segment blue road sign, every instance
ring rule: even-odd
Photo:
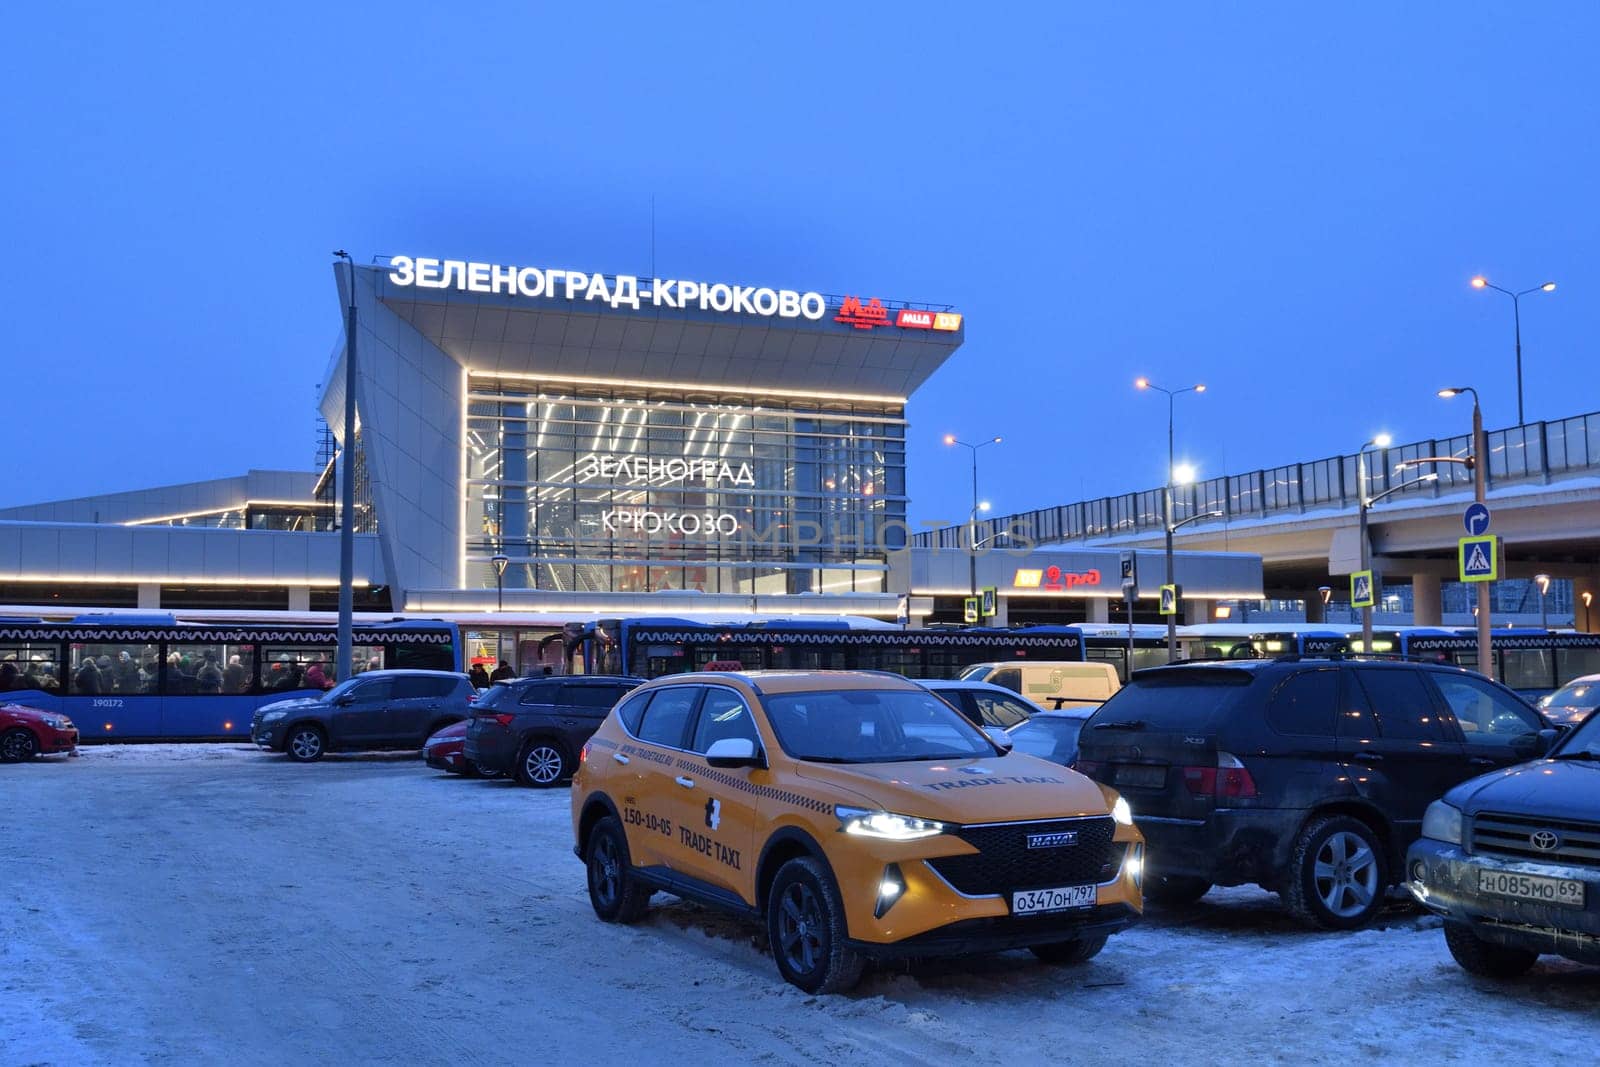
[[[1491,521],[1491,514],[1487,504],[1480,502],[1475,502],[1467,506],[1463,514],[1463,522],[1467,535],[1474,537],[1481,537],[1489,532]]]

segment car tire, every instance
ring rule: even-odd
[[[1066,966],[1082,964],[1096,956],[1106,945],[1108,938],[1104,935],[1031,946],[1030,951],[1040,960],[1049,964]]]
[[[0,763],[16,763],[28,761],[37,755],[40,747],[37,739],[32,731],[24,727],[16,727],[0,736]]]
[[[1186,906],[1198,902],[1212,887],[1212,882],[1197,876],[1159,875],[1148,879],[1143,889],[1144,900],[1163,907],[1173,908]]]
[[[318,761],[325,755],[327,748],[327,738],[322,728],[313,724],[300,724],[291,728],[285,737],[284,751],[291,761],[306,763]]]
[[[573,772],[572,761],[565,749],[559,742],[543,738],[535,738],[524,746],[519,756],[515,772],[517,783],[529,788],[550,788],[569,777]]]
[[[1533,967],[1540,955],[1534,951],[1495,944],[1479,938],[1468,924],[1448,921],[1444,925],[1445,941],[1451,955],[1462,969],[1476,976],[1502,980],[1520,977]]]
[[[777,872],[768,895],[766,916],[771,949],[780,974],[786,981],[811,994],[828,994],[846,991],[858,984],[865,965],[864,957],[848,947],[846,922],[842,900],[832,876],[821,862],[811,857],[799,857],[786,862]]]
[[[635,877],[631,866],[625,834],[618,820],[611,815],[599,821],[592,830],[587,841],[585,852],[590,900],[595,913],[602,921],[629,924],[637,922],[647,911],[652,891]]]
[[[469,776],[489,780],[497,779],[505,776],[503,771],[487,768],[475,761],[464,761],[465,773]]]
[[[1283,893],[1289,911],[1304,923],[1331,930],[1353,930],[1369,924],[1383,905],[1389,882],[1386,858],[1381,837],[1366,823],[1348,816],[1332,816],[1313,819],[1302,831],[1292,848],[1290,869],[1285,875]]]

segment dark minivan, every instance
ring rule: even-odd
[[[251,732],[253,742],[266,750],[283,752],[296,762],[312,762],[332,750],[420,749],[433,733],[468,716],[477,692],[465,673],[421,670],[382,670],[365,672],[337,685],[319,697],[300,698],[265,704],[254,713]]]
[[[613,676],[564,676],[508,680],[494,684],[477,702],[467,734],[463,756],[484,771],[509,774],[526,787],[549,787],[570,778],[577,768],[578,753],[617,702],[645,679]]]
[[[1387,889],[1401,880],[1405,848],[1418,837],[1426,807],[1462,780],[1544,754],[1556,736],[1542,717],[1511,690],[1460,668],[1394,661],[1296,659],[1185,664],[1142,670],[1092,716],[1081,732],[1077,769],[1122,792],[1147,840],[1146,898],[1162,903],[1192,902],[1213,886],[1255,883],[1276,892],[1297,917],[1326,929],[1351,929],[1368,923],[1382,905]]]

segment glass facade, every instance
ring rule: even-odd
[[[615,385],[593,387],[474,376],[470,382],[465,440],[467,586],[494,589],[498,583],[493,556],[505,556],[504,588],[580,592],[696,590],[712,593],[882,592],[886,589],[887,552],[906,545],[904,417],[900,406],[870,401],[788,400],[664,391]]]

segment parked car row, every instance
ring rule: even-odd
[[[1506,974],[1529,967],[1539,950],[1600,962],[1600,718],[1592,716],[1566,738],[1513,691],[1461,668],[1396,661],[1292,658],[1176,665],[1142,670],[1087,720],[1075,767],[1126,795],[1148,844],[1146,895],[1159,904],[1193,901],[1214,885],[1256,884],[1278,893],[1291,912],[1319,928],[1353,929],[1373,921],[1390,889],[1403,885],[1426,906],[1446,916],[1446,941],[1462,967],[1479,974]]]

